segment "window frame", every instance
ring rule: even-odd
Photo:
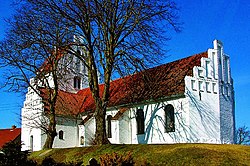
[[[143,109],[137,109],[136,114],[136,120],[137,128],[137,132],[138,136],[140,134],[145,134],[145,120],[144,113]]]
[[[112,125],[111,121],[112,119],[112,115],[108,115],[107,118],[107,136],[108,138],[112,138]]]
[[[58,133],[60,141],[61,140],[65,139],[64,138],[64,134],[63,130],[60,130]]]
[[[80,145],[84,145],[84,136],[81,136],[80,139]]]
[[[173,105],[172,104],[168,104],[164,107],[165,119],[165,132],[175,132],[175,117],[174,113],[175,114]]]
[[[73,87],[76,89],[81,89],[81,77],[77,76],[75,76],[73,82],[74,80]]]

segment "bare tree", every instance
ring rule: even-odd
[[[162,59],[164,50],[168,36],[169,29],[172,28],[178,32],[179,29],[176,4],[171,0],[110,0],[34,0],[28,0],[32,3],[60,15],[76,26],[75,34],[81,37],[80,43],[73,43],[85,47],[85,54],[77,55],[84,63],[88,69],[88,76],[89,86],[93,96],[96,108],[93,110],[96,121],[95,144],[105,144],[109,142],[106,135],[105,117],[110,95],[110,81],[119,74],[123,76],[129,74],[137,72],[143,68],[151,66]],[[100,90],[99,83],[104,83],[104,88]],[[68,51],[73,52],[73,50]]]
[[[55,107],[58,96],[59,84],[61,77],[66,73],[62,73],[62,65],[60,62],[61,56],[65,53],[69,43],[72,38],[73,27],[63,18],[61,16],[51,12],[45,8],[40,8],[24,1],[17,7],[17,13],[8,21],[9,28],[4,40],[0,42],[1,48],[1,66],[7,68],[5,87],[14,91],[22,91],[28,87],[32,89],[39,97],[41,93],[39,86],[41,86],[47,89],[45,98],[43,95],[43,101],[48,109],[46,112],[46,120],[34,120],[33,127],[37,127],[42,129],[46,133],[47,137],[43,148],[52,148],[53,142],[56,135],[56,112]],[[29,80],[33,77],[32,81]]]
[[[250,130],[248,130],[248,127],[244,126],[243,127],[239,127],[237,131],[236,132],[236,144],[240,144],[249,145],[250,143]]]

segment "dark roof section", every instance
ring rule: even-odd
[[[185,76],[192,76],[194,66],[201,66],[201,57],[208,57],[207,51],[205,52],[182,59],[146,70],[129,76],[112,81],[110,85],[110,99],[108,107],[122,106],[127,105],[138,103],[149,100],[155,100],[160,99],[165,97],[169,97],[177,95],[184,95],[185,91]],[[69,115],[92,111],[95,109],[95,105],[90,89],[86,87],[86,89],[81,90],[76,94],[60,91],[58,101],[56,105],[56,109],[58,114]],[[102,83],[99,87],[100,87],[100,93],[102,94],[104,86]]]
[[[114,117],[112,117],[112,120],[118,120],[121,116],[122,118],[122,115],[129,109],[127,108],[120,108],[118,112],[116,113]]]
[[[21,128],[12,128],[10,129],[0,129],[0,148],[4,146],[3,145],[11,141],[15,141],[16,139],[20,138],[21,132]]]

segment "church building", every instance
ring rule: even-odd
[[[202,143],[225,144],[233,144],[235,141],[235,114],[234,103],[235,105],[233,82],[231,75],[230,62],[229,56],[224,53],[223,43],[215,39],[213,43],[213,48],[201,53],[149,69],[112,81],[110,87],[110,100],[108,104],[106,119],[107,133],[109,141],[113,144],[162,144],[185,143]],[[95,106],[90,90],[87,86],[86,79],[86,70],[83,64],[76,58],[74,58],[72,67],[76,72],[67,76],[66,88],[61,88],[59,92],[58,100],[56,104],[57,122],[56,129],[58,133],[54,141],[53,147],[57,148],[80,147],[92,145],[95,133],[95,120],[93,113]],[[21,139],[23,143],[22,150],[30,150],[34,151],[41,150],[45,141],[46,137],[42,129],[33,125],[35,121],[46,121],[46,116],[43,112],[45,111],[46,107],[42,101],[47,90],[40,88],[40,95],[34,93],[33,88],[29,88],[26,97],[22,111],[22,126]],[[102,92],[104,85],[100,84],[100,89]]]

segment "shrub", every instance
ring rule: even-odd
[[[75,162],[77,163],[73,162],[65,163],[56,162],[53,158],[49,157],[46,157],[42,162],[42,164],[40,165],[45,166],[78,166],[82,165],[82,162]]]
[[[13,142],[9,142],[4,145],[1,150],[2,152],[0,158],[0,165],[4,165],[19,166],[24,166],[29,165],[31,166],[36,165],[36,162],[29,160],[28,159],[29,152],[27,151],[21,151],[21,144]]]
[[[100,165],[103,166],[133,166],[134,164],[134,162],[132,156],[130,152],[124,155],[118,155],[120,154],[113,152],[115,153],[110,154],[106,154],[101,156],[100,159]]]

